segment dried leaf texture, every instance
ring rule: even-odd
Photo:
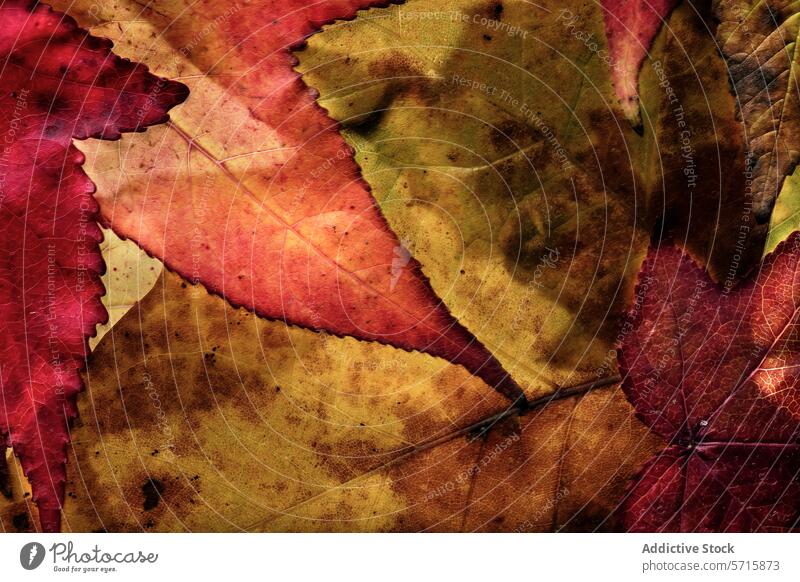
[[[79,374],[87,348],[87,339],[108,316],[100,298],[104,290],[99,278],[105,269],[98,246],[103,237],[95,222],[98,212],[93,185],[81,167],[85,157],[72,143],[72,138],[118,139],[121,132],[138,131],[167,119],[166,110],[186,97],[185,86],[152,76],[144,66],[114,56],[109,41],[90,36],[71,19],[42,5],[12,0],[0,5],[0,52],[3,56],[0,71],[0,229],[3,233],[0,266],[0,314],[4,338],[0,354],[3,406],[0,412],[0,433],[18,456],[32,487],[45,531],[57,529],[64,490],[68,422],[75,414],[75,396],[82,386]]]
[[[800,229],[800,171],[796,170],[793,174],[786,179],[773,211],[770,224],[768,238],[764,254],[765,256],[775,250],[778,244],[787,238],[795,231]]]
[[[235,305],[245,307],[261,316],[308,328],[430,353],[460,364],[514,400],[522,392],[493,356],[454,318],[431,290],[417,263],[387,225],[334,122],[316,104],[314,95],[293,70],[294,59],[289,51],[326,22],[355,16],[356,9],[382,3],[374,1],[260,1],[245,5],[177,0],[144,7],[137,3],[108,5],[98,11],[95,3],[85,2],[69,8],[94,24],[94,29],[126,44],[127,53],[146,60],[164,74],[185,81],[194,95],[163,130],[97,149],[91,160],[103,219],[119,234],[131,239],[189,281],[200,282]]]
[[[193,96],[161,127],[115,141],[85,144],[103,222],[168,266],[150,294],[116,324],[91,356],[71,451],[63,527],[75,531],[781,531],[797,529],[800,402],[794,370],[800,235],[794,235],[759,265],[768,233],[770,246],[788,235],[795,210],[791,179],[767,233],[773,198],[792,159],[793,7],[775,2],[753,4],[741,18],[710,2],[611,3],[448,0],[387,6],[368,0],[234,4],[169,0],[154,5],[131,2],[101,6],[84,0],[67,8],[95,33],[119,41],[116,50],[190,86]],[[59,520],[48,504],[30,505],[18,465],[0,465],[0,489],[11,496],[0,512],[3,528],[25,530],[40,518],[52,530]],[[80,335],[81,348],[101,313],[98,283],[86,300],[96,309]],[[777,130],[766,130],[777,105],[763,106],[770,95],[781,97]],[[760,36],[759,49],[745,55],[741,45]],[[81,201],[91,199],[87,179],[81,174]],[[766,48],[771,59],[753,68]],[[647,250],[647,241],[674,240]]]
[[[714,14],[719,21],[716,36],[728,64],[730,79],[737,105],[737,114],[742,123],[748,157],[748,173],[747,194],[755,219],[751,227],[761,233],[767,232],[774,204],[786,177],[792,173],[800,158],[800,101],[798,97],[798,65],[800,58],[797,48],[798,35],[800,31],[800,12],[796,2],[777,0],[753,2],[745,0],[714,1]]]
[[[640,464],[663,444],[637,420],[617,384],[577,392],[520,416],[508,408],[508,402],[461,368],[421,353],[408,353],[372,343],[326,336],[260,319],[166,273],[153,291],[115,326],[93,354],[87,374],[88,396],[81,399],[80,422],[74,433],[64,528],[76,531],[470,531],[474,530],[529,531],[613,529],[614,511],[628,481]]]
[[[652,228],[663,225],[720,279],[734,284],[742,270],[760,258],[763,242],[739,236],[745,210],[743,152],[740,126],[728,86],[725,63],[705,22],[691,6],[681,5],[672,13],[654,43],[651,62],[645,62],[640,81],[644,134],[638,135],[619,111],[603,37],[603,9],[595,4],[504,2],[449,1],[434,7],[412,0],[399,6],[362,12],[354,22],[326,28],[297,53],[305,81],[320,91],[320,102],[340,124],[392,228],[412,247],[437,293],[534,399],[557,386],[581,383],[615,371],[614,344]]]
[[[616,119],[615,99],[606,64],[589,56],[591,50],[571,35],[567,20],[554,5],[542,7],[524,2],[444,2],[434,7],[417,0],[396,6],[362,12],[354,22],[329,28],[309,39],[309,47],[297,53],[303,78],[320,92],[320,102],[340,124],[389,223],[421,261],[433,287],[455,314],[496,355],[532,399],[551,392],[558,386],[578,384],[614,373],[614,356],[608,356],[625,297],[632,295],[632,281],[645,252],[649,222],[637,206],[645,206],[645,195],[637,187],[630,141],[639,139],[624,119]],[[598,38],[603,39],[601,9],[566,4]]]
[[[671,445],[647,463],[628,500],[625,515],[626,527],[640,531],[782,531],[796,529],[800,515],[800,401],[796,371],[800,362],[797,347],[797,322],[800,306],[797,291],[800,280],[800,235],[795,234],[768,257],[754,279],[729,292],[713,284],[701,269],[677,249],[667,244],[651,250],[639,279],[637,302],[630,316],[620,354],[625,389],[640,418]]]

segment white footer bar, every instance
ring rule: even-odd
[[[0,536],[0,575],[7,580],[106,580],[110,581],[181,580],[180,576],[195,575],[204,580],[292,580],[333,582],[443,580],[463,582],[497,580],[499,576],[522,581],[572,579],[625,581],[630,580],[800,580],[800,537],[790,534],[679,534],[659,535],[637,534],[244,534],[81,534],[47,535],[7,534]]]

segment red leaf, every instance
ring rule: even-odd
[[[638,89],[638,76],[643,60],[663,22],[679,0],[602,0],[611,69],[611,74],[617,96],[627,118],[635,125],[641,125]]]
[[[4,338],[0,352],[1,431],[15,451],[32,486],[44,531],[58,531],[64,491],[68,422],[75,414],[75,395],[83,387],[79,373],[87,351],[86,338],[94,334],[96,325],[108,318],[100,299],[104,289],[99,278],[105,268],[98,246],[103,236],[95,222],[98,207],[92,196],[95,187],[82,170],[83,156],[71,143],[72,138],[116,139],[123,131],[137,131],[167,119],[166,110],[186,97],[185,87],[150,76],[145,67],[113,56],[110,42],[90,36],[70,18],[47,7],[17,0],[7,0],[0,5],[0,142],[0,229],[3,233],[0,255],[0,315]]]
[[[100,199],[102,215],[117,233],[136,242],[176,272],[260,316],[342,336],[380,342],[403,349],[423,351],[461,365],[512,399],[523,393],[495,359],[449,312],[435,295],[417,263],[390,230],[335,123],[324,112],[292,66],[297,61],[289,52],[323,24],[338,18],[353,18],[358,9],[387,3],[373,0],[325,1],[310,4],[305,0],[261,1],[239,7],[233,18],[226,18],[226,6],[210,3],[184,12],[177,3],[174,12],[152,16],[169,22],[166,38],[175,46],[184,46],[187,33],[205,22],[222,22],[204,42],[212,46],[236,47],[200,71],[219,88],[255,121],[249,126],[238,116],[229,122],[200,115],[179,117],[170,125],[172,132],[159,145],[170,159],[188,159],[192,165],[187,181],[163,186],[162,195],[134,187],[125,191],[124,200]],[[222,156],[220,150],[240,148],[242,143],[270,143],[244,155]],[[190,177],[208,171],[213,189]],[[198,200],[213,211],[198,212]],[[197,57],[192,66],[205,66],[202,57]],[[265,135],[253,136],[253,124]],[[190,233],[201,233],[202,245]],[[217,74],[221,71],[236,71],[235,75]]]
[[[624,388],[641,419],[671,444],[646,464],[625,503],[624,514],[627,529],[639,531],[783,531],[797,528],[800,517],[800,394],[797,381],[800,376],[797,323],[800,310],[800,234],[795,234],[766,259],[758,275],[731,291],[715,286],[702,270],[678,249],[667,245],[651,250],[640,275],[636,302],[623,331],[625,335],[619,354]]]

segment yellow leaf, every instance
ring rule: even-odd
[[[257,318],[166,272],[150,294],[117,324],[93,354],[87,376],[88,393],[80,401],[80,423],[74,430],[63,528],[75,531],[183,531],[495,529],[589,529],[611,527],[614,510],[632,473],[661,443],[638,422],[617,385],[578,389],[576,395],[537,406],[522,417],[508,407],[507,401],[460,368],[423,354],[314,333]]]

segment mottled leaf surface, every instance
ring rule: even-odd
[[[89,345],[93,349],[117,321],[151,290],[163,269],[162,262],[148,256],[130,240],[122,240],[111,230],[103,229],[104,239],[100,245],[100,249],[106,264],[106,272],[101,278],[106,291],[102,301],[109,314],[108,323],[98,326],[96,335],[90,339]]]
[[[747,192],[755,219],[752,227],[761,233],[767,231],[773,206],[787,175],[791,174],[800,159],[800,100],[798,96],[798,68],[800,61],[797,42],[800,31],[800,10],[796,2],[788,0],[760,0],[755,2],[747,0],[715,0],[714,14],[719,23],[716,33],[721,49],[727,60],[732,88],[736,97],[738,116],[742,123],[748,155]]]
[[[400,6],[362,12],[354,22],[332,25],[310,39],[308,47],[297,53],[303,78],[320,92],[320,102],[340,124],[389,223],[421,261],[434,289],[534,398],[560,386],[590,381],[614,370],[613,346],[652,227],[662,223],[720,278],[735,281],[741,268],[760,258],[761,245],[738,236],[743,219],[744,152],[724,62],[703,20],[691,6],[678,6],[652,46],[653,62],[644,63],[641,88],[644,134],[638,136],[618,108],[610,71],[597,49],[604,50],[603,11],[596,4],[504,2],[444,2],[434,7],[412,0]]]
[[[772,213],[767,243],[765,247],[765,256],[773,251],[779,243],[786,239],[795,231],[800,229],[800,171],[796,170],[785,181]]]
[[[429,356],[347,338],[337,338],[265,321],[167,273],[151,293],[112,329],[89,359],[86,397],[80,400],[80,426],[75,428],[63,529],[78,531],[359,531],[476,530],[529,531],[613,529],[614,511],[627,482],[640,464],[663,444],[637,420],[617,384],[577,392],[520,416],[508,409],[509,402],[462,368]]]
[[[372,3],[352,2],[235,4],[79,5],[71,9],[99,33],[119,40],[120,51],[192,86],[194,96],[166,127],[89,149],[91,174],[101,186],[103,221],[166,261],[168,270],[150,294],[112,329],[92,356],[72,452],[63,527],[76,531],[595,531],[781,531],[795,529],[798,517],[798,398],[794,359],[798,241],[792,237],[742,282],[742,276],[760,261],[767,230],[757,155],[746,156],[771,139],[791,154],[788,130],[759,133],[776,108],[744,108],[736,72],[776,74],[763,88],[782,90],[780,51],[755,70],[736,48],[740,32],[716,4],[686,1],[672,11],[661,30],[639,3],[409,1],[401,6],[355,11]],[[13,462],[0,485],[10,498],[0,509],[4,529],[23,530],[36,520]],[[772,3],[753,24],[768,32],[757,46],[791,48],[792,6]],[[513,396],[521,384],[531,403],[513,408],[480,379]],[[634,291],[634,279],[653,233],[676,242],[652,249]],[[625,392],[619,389],[615,347],[621,345]],[[638,95],[641,126],[631,125],[630,105]],[[732,43],[721,54],[717,42],[727,30]],[[647,8],[665,17],[671,8],[665,2]],[[773,240],[786,236],[776,214]],[[782,100],[791,106],[791,81]]]

